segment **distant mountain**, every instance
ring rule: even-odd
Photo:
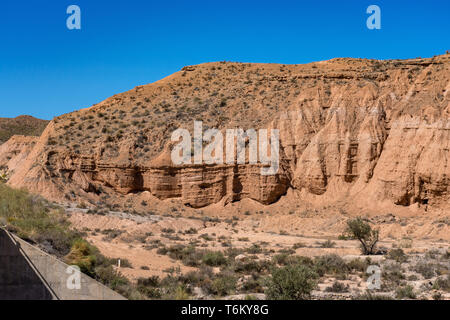
[[[36,136],[40,136],[47,125],[50,121],[35,118],[31,116],[26,115],[22,115],[15,118],[0,118],[0,144],[6,142],[11,136],[15,135]]]

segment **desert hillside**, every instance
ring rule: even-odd
[[[88,202],[92,205],[146,212],[148,204],[172,199],[185,206],[200,208],[218,204],[225,209],[229,203],[247,198],[264,205],[276,204],[283,197],[295,205],[306,202],[321,206],[331,204],[368,210],[404,208],[422,212],[441,212],[449,206],[450,88],[450,54],[431,58],[387,61],[341,58],[301,65],[291,65],[217,62],[185,67],[167,78],[113,96],[94,106],[54,118],[39,139],[27,141],[14,137],[1,146],[0,165],[8,167],[11,186],[24,187],[53,200],[75,202]],[[203,130],[210,128],[275,128],[280,130],[280,167],[276,175],[261,176],[259,165],[174,165],[170,159],[170,136],[176,128],[192,130],[194,120],[203,120]]]
[[[47,125],[50,121],[38,119],[31,116],[23,115],[15,118],[0,118],[0,144],[5,142],[14,135],[36,136],[40,136]]]

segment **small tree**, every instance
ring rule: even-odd
[[[364,255],[370,255],[375,254],[376,245],[379,240],[379,230],[373,230],[369,224],[358,217],[358,218],[347,221],[347,225],[346,232],[350,238],[359,240],[361,244],[361,250]]]
[[[299,264],[293,264],[295,265],[290,265],[280,268],[276,268],[272,270],[272,276],[268,283],[268,288],[266,291],[267,298],[271,300],[301,300],[310,299],[311,291],[317,286],[315,279],[317,278],[317,274],[310,267]]]

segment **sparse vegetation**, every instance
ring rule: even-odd
[[[269,279],[268,286],[266,293],[268,299],[277,300],[302,300],[309,299],[312,291],[316,287],[317,283],[316,284],[317,274],[312,269],[307,266],[300,264],[295,264],[279,268],[274,268],[272,272],[272,277]]]
[[[412,299],[416,299],[416,295],[412,286],[408,285],[407,286],[401,287],[396,290],[396,298],[399,299],[406,299],[404,298]]]
[[[389,251],[386,257],[386,258],[394,260],[399,263],[402,263],[407,261],[407,257],[403,250],[399,248],[395,249],[393,249]]]

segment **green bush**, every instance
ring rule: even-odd
[[[396,249],[393,249],[389,251],[386,257],[387,258],[393,260],[394,260],[399,263],[407,262],[408,259],[406,255],[402,249],[400,248]]]
[[[234,292],[236,288],[236,282],[237,280],[235,276],[231,274],[227,273],[225,274],[220,274],[213,280],[211,288],[211,292],[216,295],[223,296],[234,293]]]
[[[253,261],[243,262],[239,262],[234,265],[234,271],[238,273],[260,273],[270,269],[271,265],[273,264],[269,261],[264,260],[262,261],[257,261],[251,260]]]
[[[329,254],[321,256],[315,258],[314,263],[314,268],[317,273],[322,276],[327,273],[332,273],[339,274],[348,272],[348,267],[343,259],[339,256],[335,254]]]
[[[97,260],[97,255],[98,253],[96,249],[86,241],[82,239],[79,239],[74,242],[69,254],[66,256],[65,260],[68,264],[72,265],[76,265],[80,268],[81,272],[85,273],[91,276],[95,275],[94,267],[96,266]]]
[[[202,259],[203,263],[209,266],[220,266],[226,264],[227,260],[224,256],[222,252],[218,251],[216,252],[207,252],[204,254]]]
[[[359,241],[360,241],[362,253],[366,255],[376,254],[376,245],[379,240],[379,230],[373,230],[369,224],[358,217],[358,218],[347,221],[347,225],[346,232],[348,236]]]
[[[168,248],[161,248],[156,251],[160,254],[164,254],[164,251],[170,258],[182,261],[185,265],[194,267],[199,265],[202,257],[202,253],[192,246],[175,245]]]
[[[312,291],[317,285],[316,281],[317,275],[310,267],[303,265],[297,264],[295,265],[290,265],[279,268],[274,268],[272,271],[272,276],[268,282],[268,286],[266,293],[267,298],[273,300],[300,300],[309,299]]]

